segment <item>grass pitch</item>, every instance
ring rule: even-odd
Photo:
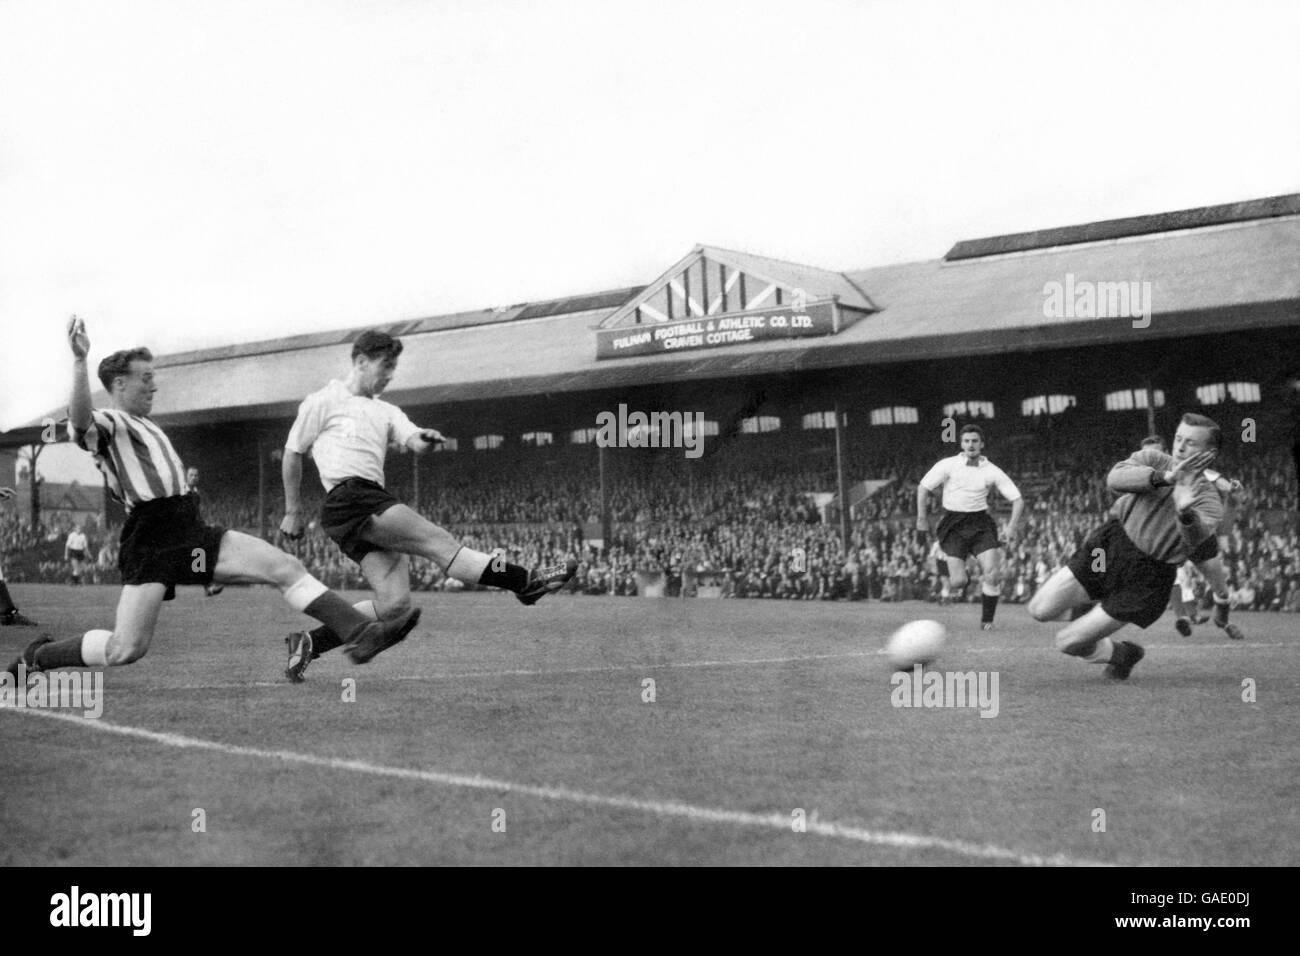
[[[1125,684],[1052,649],[1053,626],[1032,623],[1021,606],[1002,607],[995,632],[978,630],[978,606],[550,597],[527,609],[505,594],[417,595],[424,621],[406,642],[360,668],[334,652],[310,666],[304,686],[284,681],[283,634],[305,622],[268,589],[230,589],[215,599],[189,588],[164,609],[155,643],[143,662],[106,672],[102,718],[0,710],[0,863],[5,865],[710,864],[990,865],[1005,864],[1297,865],[1300,861],[1300,621],[1292,615],[1238,613],[1247,641],[1233,644],[1210,624],[1181,639],[1168,615],[1146,632],[1124,632],[1147,646],[1148,655]],[[922,616],[944,621],[950,640],[936,671],[998,672],[998,716],[982,719],[977,708],[894,707],[890,672],[878,650],[894,627]],[[111,624],[117,589],[15,586],[23,607],[57,639]],[[6,662],[39,631],[5,627],[0,644]],[[1254,681],[1256,702],[1242,701],[1245,680]]]

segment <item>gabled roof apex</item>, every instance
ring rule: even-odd
[[[865,311],[876,311],[877,307],[859,286],[842,273],[821,268],[719,247],[697,244],[693,249],[602,322],[602,329],[626,325],[633,316],[643,313],[656,322],[744,311],[799,299],[810,302],[834,299],[844,306]]]

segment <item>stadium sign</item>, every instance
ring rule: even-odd
[[[842,326],[836,304],[832,301],[810,303],[800,310],[787,306],[728,315],[699,316],[679,321],[597,330],[597,360],[714,348],[760,341],[831,335],[841,330]]]

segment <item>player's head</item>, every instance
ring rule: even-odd
[[[984,444],[984,438],[982,430],[977,425],[965,425],[959,435],[962,453],[971,458],[976,458],[981,454]]]
[[[152,408],[153,395],[157,390],[154,380],[153,357],[149,349],[141,347],[133,349],[116,351],[102,360],[98,368],[98,377],[117,408],[138,415],[148,415]]]
[[[352,347],[353,374],[358,378],[362,393],[371,397],[378,396],[387,386],[395,373],[398,359],[403,349],[402,341],[386,333],[372,330],[362,333]]]
[[[1174,437],[1172,454],[1175,459],[1180,461],[1199,453],[1209,451],[1216,451],[1220,448],[1221,434],[1219,426],[1210,418],[1194,413],[1187,413],[1183,415]]]
[[[186,470],[185,481],[188,486],[193,487],[197,485],[199,481],[200,475],[199,469],[194,466],[189,466]]]
[[[1153,448],[1158,451],[1163,452],[1167,452],[1167,447],[1163,438],[1158,435],[1149,435],[1141,441],[1141,449]]]

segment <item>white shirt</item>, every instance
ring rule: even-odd
[[[88,544],[86,534],[74,531],[69,533],[67,538],[65,550],[76,550],[83,551],[87,550]]]
[[[921,485],[933,493],[943,486],[942,505],[946,511],[967,513],[987,510],[989,488],[995,487],[1009,501],[1015,501],[1021,497],[1017,487],[1003,471],[983,456],[979,457],[977,466],[967,465],[967,455],[959,453],[955,456],[942,459],[933,466],[921,480]]]
[[[286,441],[286,449],[301,454],[312,454],[327,492],[347,478],[363,478],[384,486],[384,462],[388,447],[403,449],[409,439],[420,431],[398,407],[378,399],[352,394],[343,382],[333,379],[327,386],[309,396],[301,403],[297,417]]]

